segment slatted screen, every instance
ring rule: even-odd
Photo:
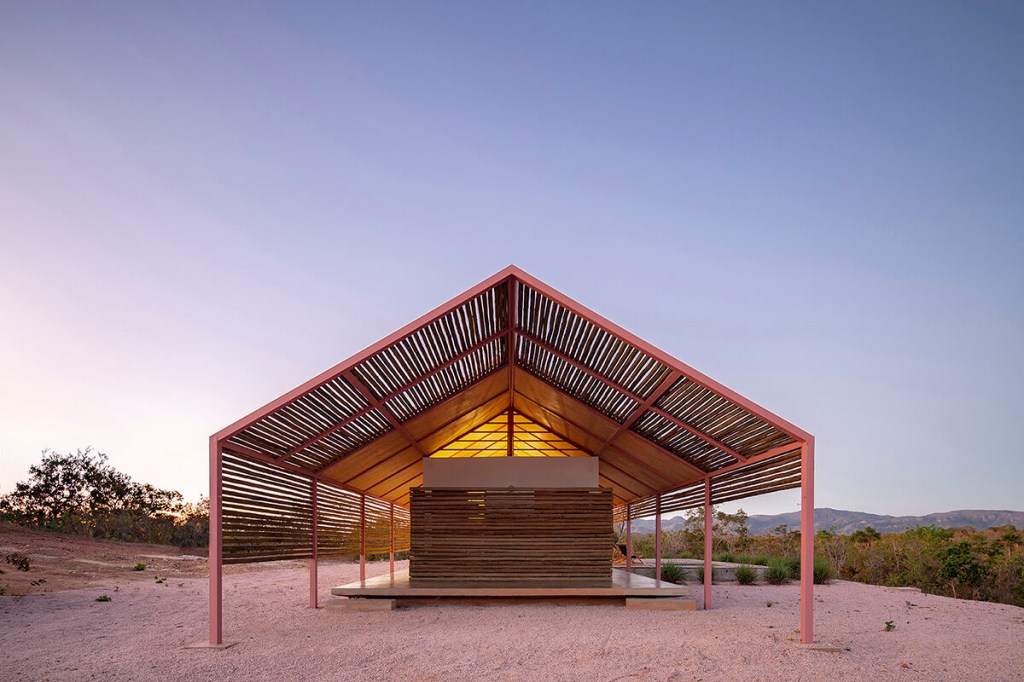
[[[244,563],[312,558],[312,479],[225,451],[222,465],[223,535],[223,559],[225,563]],[[360,555],[360,495],[317,481],[317,549],[319,557],[354,557]],[[391,505],[367,496],[366,501],[366,555],[384,555],[390,552]],[[409,510],[395,506],[395,552],[406,552],[409,548]]]
[[[611,580],[612,493],[607,489],[496,489],[482,490],[413,488],[411,492],[412,531],[410,561],[410,579],[418,584],[473,583],[605,585]]]
[[[801,444],[793,444],[793,450],[770,459],[740,467],[717,476],[711,476],[711,504],[719,504],[768,493],[800,487],[802,475]],[[661,510],[663,514],[682,511],[704,505],[704,482],[700,480],[676,490],[662,495]],[[631,504],[630,509],[632,519],[643,518],[654,515],[656,507],[655,495]],[[615,523],[625,522],[626,506],[622,505],[615,509]]]

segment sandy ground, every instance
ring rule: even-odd
[[[229,573],[225,579],[225,635],[238,645],[224,651],[182,648],[206,638],[207,582],[201,577],[178,575],[158,583],[150,570],[138,575],[112,556],[119,568],[89,576],[89,587],[0,598],[0,677],[6,680],[205,680],[233,678],[251,680],[625,680],[841,680],[880,679],[919,680],[1024,680],[1024,608],[973,602],[845,582],[818,587],[816,598],[817,643],[812,648],[798,644],[798,586],[715,586],[713,610],[693,612],[627,611],[620,606],[565,602],[421,603],[386,613],[348,613],[308,609],[308,578],[304,567],[293,561]],[[345,562],[321,565],[320,599],[328,599],[330,586],[355,580],[359,567]],[[370,564],[370,576],[386,571],[386,564]],[[122,554],[133,554],[138,546],[122,545]],[[111,602],[95,602],[100,593],[110,595]],[[883,629],[889,619],[897,626],[891,633]],[[162,555],[174,556],[171,548],[162,548]]]

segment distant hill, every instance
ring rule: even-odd
[[[1000,510],[962,510],[934,513],[922,516],[893,516],[824,508],[815,508],[815,525],[817,530],[833,528],[841,534],[849,534],[869,526],[880,532],[900,532],[916,526],[934,525],[951,528],[967,526],[980,530],[995,526],[1012,525],[1018,528],[1024,528],[1024,512]],[[783,524],[794,530],[799,529],[800,511],[774,515],[751,515],[746,523],[752,534],[765,533]],[[662,519],[663,531],[682,530],[684,523],[683,516]],[[654,531],[654,520],[639,520],[633,524],[634,532],[649,533]]]

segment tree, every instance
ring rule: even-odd
[[[71,454],[44,450],[41,462],[29,468],[29,480],[17,483],[14,491],[0,498],[0,514],[15,521],[66,532],[86,532],[90,534],[121,539],[135,539],[139,534],[146,535],[155,529],[152,520],[163,520],[161,537],[145,537],[150,541],[170,541],[176,521],[199,523],[208,518],[208,509],[202,501],[197,505],[183,505],[181,493],[133,481],[130,476],[118,471],[108,464],[106,455],[87,448]],[[191,529],[202,535],[202,529]]]

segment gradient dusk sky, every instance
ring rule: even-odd
[[[758,3],[97,3],[1,2],[0,7],[0,492],[9,491],[46,448],[65,450],[92,445],[132,477],[196,497],[207,490],[207,436],[511,263],[817,436],[816,505],[902,515],[966,508],[1024,509],[1024,193],[1024,5],[1018,2]],[[799,495],[793,491],[742,502],[752,514],[796,510]]]

